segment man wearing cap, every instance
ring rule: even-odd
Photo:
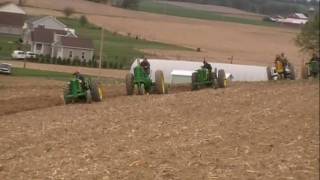
[[[204,58],[203,63],[202,69],[203,68],[204,68],[208,70],[208,79],[211,80],[212,78],[212,68],[211,64],[209,64]]]
[[[85,79],[83,75],[81,75],[79,71],[75,71],[73,74],[78,81],[79,79],[82,88],[84,89],[85,87]]]

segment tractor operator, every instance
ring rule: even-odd
[[[204,58],[203,63],[203,64],[202,68],[204,68],[208,69],[209,72],[212,72],[212,67]]]
[[[314,62],[318,62],[318,67],[315,67],[315,69],[309,73],[311,73],[311,76],[316,77],[320,72],[319,73],[320,67],[319,68],[320,64],[320,58],[318,54],[317,53],[313,53],[312,57],[309,62],[309,63],[306,64],[310,64]]]
[[[144,58],[142,62],[140,64],[144,70],[146,74],[150,75],[150,64],[147,59],[148,58]]]
[[[280,60],[283,66],[284,70],[283,69],[283,74],[284,78],[287,78],[288,75],[286,71],[286,67],[288,66],[288,60],[283,52],[280,54]]]
[[[208,79],[211,80],[212,78],[212,68],[211,64],[209,64],[204,58],[203,63],[202,69],[203,68],[204,68],[208,70]]]
[[[83,75],[81,75],[79,71],[75,71],[73,74],[78,81],[79,79],[82,88],[86,87],[85,86],[85,79]]]
[[[280,55],[277,55],[275,61],[275,65],[276,71],[278,74],[280,79],[283,79],[284,77],[284,68],[285,68],[282,60]]]

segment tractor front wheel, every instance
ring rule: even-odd
[[[126,87],[127,95],[133,95],[134,91],[134,78],[133,74],[129,73],[126,75]]]
[[[155,73],[155,81],[156,89],[158,94],[165,94],[166,90],[164,79],[164,76],[162,71],[161,70],[157,70]]]
[[[218,71],[218,83],[220,88],[226,88],[227,84],[226,75],[224,70],[222,69]]]
[[[296,78],[296,76],[294,66],[290,63],[289,62],[288,67],[290,70],[290,78],[291,80],[295,80]]]
[[[91,82],[90,87],[91,96],[93,101],[98,102],[102,101],[103,98],[102,91],[99,85],[95,82]]]
[[[91,92],[92,91],[88,90],[86,92],[86,101],[87,103],[91,103],[92,101],[92,97]]]
[[[266,70],[267,70],[267,76],[269,81],[273,80],[272,73],[272,68],[268,66]]]
[[[138,95],[144,95],[145,93],[145,87],[143,83],[141,83],[139,87],[138,85]]]
[[[200,88],[199,87],[197,84],[197,74],[195,71],[193,74],[192,72],[192,77],[191,82],[192,80],[191,84],[192,86],[192,90],[196,90]]]

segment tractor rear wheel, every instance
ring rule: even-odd
[[[91,82],[90,87],[91,96],[93,101],[98,102],[102,101],[103,97],[101,88],[99,86],[96,82]]]
[[[86,92],[86,101],[87,103],[91,103],[92,101],[92,97],[91,92],[92,91],[88,90]]]
[[[134,91],[134,78],[133,74],[129,73],[126,75],[126,87],[127,95],[133,95]]]
[[[267,74],[268,80],[273,80],[272,75],[272,68],[268,66],[267,69]]]
[[[218,83],[216,72],[212,72],[211,76],[212,86],[214,89],[215,89],[219,88]]]
[[[290,70],[290,78],[291,80],[295,80],[296,78],[295,70],[293,65],[290,63],[289,62],[288,66]]]
[[[197,72],[193,72],[195,73],[192,73],[192,78],[191,76],[192,83],[191,81],[192,89],[192,90],[196,90],[200,88],[199,87],[197,84]]]
[[[227,84],[226,75],[224,70],[222,69],[218,71],[218,83],[220,88],[226,88]]]
[[[155,81],[156,89],[158,94],[165,94],[165,85],[163,72],[161,70],[157,70],[155,73]]]

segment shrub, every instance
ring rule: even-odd
[[[65,65],[73,65],[70,63],[72,63],[70,58],[69,58],[65,60]]]
[[[87,62],[84,58],[81,62],[81,66],[87,66]]]
[[[84,26],[88,24],[88,20],[87,20],[86,16],[82,15],[79,20],[81,26]]]
[[[63,59],[61,64],[64,65],[68,64],[67,63],[67,59],[63,58],[65,59]]]
[[[44,58],[44,63],[48,63],[49,64],[51,59],[50,55],[45,55]]]
[[[56,63],[60,65],[62,64],[62,60],[60,56],[59,58],[58,56],[57,61]]]
[[[88,68],[89,67],[92,67],[92,60],[89,60],[87,63]]]
[[[68,17],[70,16],[75,12],[73,8],[69,7],[66,7],[63,11],[63,12],[67,18]]]
[[[102,68],[107,68],[108,65],[106,61],[103,61],[102,64]]]
[[[57,64],[57,58],[55,57],[54,56],[51,60],[51,64]]]
[[[81,63],[80,59],[77,57],[73,59],[71,64],[77,66],[79,66]]]

